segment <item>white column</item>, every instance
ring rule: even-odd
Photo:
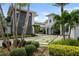
[[[49,34],[51,34],[51,28],[49,28]]]
[[[45,31],[47,35],[47,28],[45,28]]]
[[[34,16],[32,12],[32,33],[35,34],[33,24],[34,26]]]

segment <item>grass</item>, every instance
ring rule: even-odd
[[[24,36],[27,37],[33,37],[38,35],[32,34],[28,34]],[[13,35],[11,34],[8,35],[9,39],[13,39]],[[21,38],[21,35],[17,35],[18,38]],[[2,36],[0,34],[0,40],[2,40]],[[5,34],[6,39],[7,37],[7,35]]]
[[[67,39],[63,40],[64,39],[60,40],[59,40],[51,42],[50,44],[62,45],[66,45],[75,46],[79,46],[79,40],[73,39]]]
[[[48,45],[49,50],[49,54],[55,56],[79,56],[79,47],[78,46],[74,46],[62,45],[61,45],[52,44]]]

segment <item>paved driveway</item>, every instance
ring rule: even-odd
[[[27,41],[36,41],[40,43],[40,45],[44,46],[48,46],[46,45],[53,40],[56,40],[58,38],[59,40],[58,36],[54,35],[49,35],[39,34],[38,36],[32,37],[28,37],[24,39]],[[3,40],[0,40],[0,46],[3,46],[1,45]],[[12,38],[11,41],[13,42]]]

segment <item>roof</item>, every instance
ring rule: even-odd
[[[49,17],[47,16],[52,16],[56,14],[53,13],[51,13],[45,16]]]
[[[42,25],[46,25],[43,23],[39,22],[35,22],[35,24]]]
[[[10,15],[13,9],[11,6],[10,6],[7,14]],[[27,12],[27,10],[26,9],[22,9],[22,8],[19,10],[19,8],[16,8],[17,10],[22,11]],[[33,13],[35,16],[39,16],[36,14],[37,13],[31,10],[29,12]]]

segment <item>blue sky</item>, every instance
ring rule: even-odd
[[[35,17],[35,21],[39,22],[43,22],[48,19],[46,16],[48,14],[53,13],[60,14],[60,8],[55,6],[51,6],[53,5],[49,3],[32,3],[30,7],[31,10],[35,11],[38,15],[39,16]],[[72,3],[67,5],[63,8],[66,10],[71,11],[74,9],[79,9],[79,3]],[[7,12],[9,8],[10,4],[4,4],[3,6],[2,4],[3,11],[5,16],[7,16]]]

